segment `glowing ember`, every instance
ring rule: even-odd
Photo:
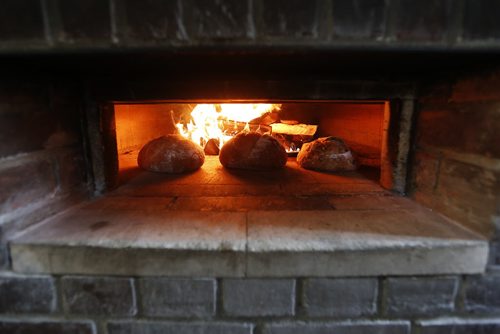
[[[198,104],[191,112],[191,120],[185,124],[176,124],[181,135],[203,146],[211,139],[217,140],[220,148],[233,136],[242,131],[251,131],[249,122],[271,111],[280,109],[281,105],[277,104]],[[258,126],[252,131],[263,132],[261,133],[269,132],[269,126],[267,130]]]

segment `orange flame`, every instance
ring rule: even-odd
[[[248,122],[259,117],[268,112],[280,109],[281,105],[277,104],[239,104],[228,103],[224,104],[198,104],[191,112],[191,119],[189,123],[185,124],[176,124],[180,134],[185,137],[202,146],[210,139],[217,139],[220,147],[237,133],[241,131],[237,123],[247,123],[242,131],[250,131]]]

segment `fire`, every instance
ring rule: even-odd
[[[250,131],[250,127],[249,122],[271,111],[280,109],[281,105],[277,104],[239,104],[228,103],[224,104],[198,104],[190,113],[191,118],[189,122],[185,124],[176,124],[181,135],[203,146],[211,139],[217,140],[219,148],[232,137],[239,132],[244,131]],[[260,127],[257,127],[256,131],[261,131]]]

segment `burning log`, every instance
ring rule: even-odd
[[[271,124],[272,130],[272,135],[280,141],[280,142],[285,148],[288,153],[295,153],[299,151],[303,143],[310,141],[314,138],[313,137],[317,130],[317,125],[297,124],[299,122],[293,121],[287,121],[288,124],[281,123],[277,123]]]
[[[274,111],[270,112],[267,112],[259,117],[254,119],[249,122],[250,124],[269,125],[280,122],[280,116],[278,112]]]
[[[272,133],[276,133],[290,135],[297,135],[307,137],[313,137],[317,130],[318,125],[298,124],[289,124],[279,123],[271,124],[272,129]]]

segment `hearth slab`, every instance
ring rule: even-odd
[[[132,197],[116,196],[104,197],[71,209],[17,235],[10,243],[13,270],[26,273],[136,275],[251,277],[411,275],[470,273],[479,273],[485,270],[488,250],[487,240],[404,197],[373,195],[302,197],[249,196],[227,197]]]

